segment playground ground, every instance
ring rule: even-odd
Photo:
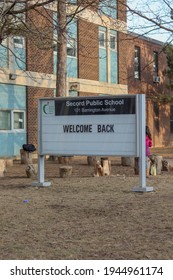
[[[73,168],[72,178],[59,178],[59,168],[60,164],[56,161],[45,161],[46,180],[53,182],[50,188],[38,188],[31,185],[36,179],[26,178],[25,166],[16,161],[7,171],[5,177],[0,178],[0,260],[38,259],[77,260],[87,259],[96,260],[104,259],[113,260],[118,259],[122,260],[141,259],[173,259],[173,172],[164,172],[160,175],[147,178],[147,186],[154,186],[154,191],[150,193],[138,193],[132,192],[132,188],[139,185],[139,177],[135,175],[132,167],[121,167],[119,158],[111,158],[112,171],[111,176],[103,177],[92,177],[93,166],[88,166],[86,157],[73,157],[71,164]],[[173,158],[173,148],[161,149],[151,151],[167,158]]]

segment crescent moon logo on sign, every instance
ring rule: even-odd
[[[46,108],[49,104],[49,102],[46,102],[48,103],[43,106],[43,110],[44,114],[47,114]]]

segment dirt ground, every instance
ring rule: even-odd
[[[44,188],[32,187],[31,183],[36,179],[26,178],[25,165],[15,162],[13,166],[8,169],[5,177],[0,178],[0,260],[29,259],[53,259],[61,260],[74,259],[98,260],[103,259],[113,260],[118,259],[122,260],[141,259],[173,259],[173,172],[164,172],[157,176],[151,176],[147,180],[147,186],[153,186],[155,191],[148,193],[139,193],[131,192],[132,188],[139,185],[139,177],[135,175],[132,167],[122,167],[120,158],[111,158],[112,172],[111,176],[103,177],[92,177],[93,166],[88,166],[86,157],[73,157],[71,164],[73,168],[72,178],[59,178],[59,168],[60,164],[56,161],[47,161],[45,166],[46,180],[52,182],[51,187]],[[173,158],[173,148],[166,149],[156,149],[152,152]]]

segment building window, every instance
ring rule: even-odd
[[[173,105],[170,105],[170,133],[173,133]]]
[[[77,0],[68,0],[68,2],[67,0],[68,4],[77,4]]]
[[[0,130],[11,130],[11,111],[9,110],[0,110]]]
[[[110,49],[112,50],[116,50],[116,36],[112,35],[110,35]]]
[[[67,44],[67,56],[76,57],[77,55],[77,54],[76,39],[72,38],[73,39],[68,39]]]
[[[23,37],[21,37],[17,36],[13,38],[13,43],[15,48],[24,48],[25,46],[25,42]]]
[[[107,51],[108,51],[106,39],[107,39],[106,33],[107,35],[107,29],[105,27],[101,27],[100,25],[99,30],[98,36],[99,44],[99,81],[102,82],[108,82],[108,59],[107,55],[108,55]]]
[[[140,80],[140,49],[139,47],[135,47],[134,62],[134,78]]]
[[[25,112],[23,111],[18,111],[4,110],[0,110],[0,130],[6,130],[4,131],[11,130],[24,130],[25,128]]]
[[[99,47],[106,48],[106,32],[102,31],[99,31]]]
[[[110,53],[109,51],[110,58],[109,62],[110,62],[110,69],[109,73],[110,77],[109,81],[114,84],[117,84],[118,82],[118,63],[117,46],[117,31],[113,30],[110,30]]]
[[[13,114],[14,122],[13,120],[14,128],[15,129],[24,129],[24,112],[14,112]]]
[[[157,52],[153,52],[153,71],[155,75],[158,75],[158,53]]]
[[[154,125],[157,132],[159,133],[160,128],[159,115],[159,104],[156,102],[155,101],[153,105],[154,115]]]

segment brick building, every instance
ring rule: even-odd
[[[37,146],[37,98],[54,96],[56,84],[56,67],[57,55],[56,46],[54,48],[44,48],[42,37],[37,36],[33,37],[32,36],[26,39],[19,37],[14,37],[7,40],[6,44],[10,46],[17,57],[14,57],[12,53],[5,52],[5,48],[1,47],[1,52],[4,52],[4,63],[0,65],[1,69],[0,74],[0,92],[1,96],[0,105],[0,143],[4,148],[0,153],[0,157],[9,156],[18,156],[23,143],[32,143]],[[127,94],[127,82],[125,78],[127,73],[120,61],[123,51],[123,46],[120,47],[118,42],[123,33],[126,33],[126,12],[124,6],[117,1],[113,0],[111,10],[105,7],[102,7],[103,14],[92,9],[86,9],[74,18],[68,26],[67,45],[67,89],[64,95],[82,96],[104,94]],[[26,16],[26,20],[38,28],[49,31],[49,37],[56,37],[54,16],[56,18],[56,5],[52,5],[29,12]],[[77,1],[70,1],[72,8],[75,8]],[[74,84],[77,84],[77,91],[74,90]]]
[[[164,67],[160,67],[166,63],[165,56],[160,53],[161,45],[145,39],[134,39],[129,41],[130,37],[127,33],[126,26],[126,10],[122,0],[120,1],[112,0],[113,10],[102,7],[103,13],[98,13],[93,9],[86,9],[74,18],[68,26],[67,45],[67,86],[64,95],[68,96],[86,96],[103,95],[107,94],[112,95],[134,93],[147,93],[147,97],[151,90],[150,82],[155,90],[160,87],[163,80],[163,87],[165,82],[161,73]],[[44,46],[42,37],[37,36],[28,38],[18,37],[9,38],[5,43],[11,47],[16,57],[1,46],[0,51],[1,60],[0,65],[0,145],[4,147],[0,152],[0,157],[4,157],[19,156],[22,144],[27,143],[33,143],[37,148],[37,102],[38,98],[51,97],[55,96],[56,80],[56,65],[57,57],[56,44],[53,49]],[[169,110],[159,107],[159,116],[154,117],[154,121],[149,119],[153,116],[153,104],[147,105],[147,113],[148,121],[152,123],[151,129],[154,134],[154,145],[167,145],[171,143],[171,134],[163,131],[165,123],[169,122]],[[56,15],[56,6],[52,5],[37,10],[31,11],[26,15],[26,20],[43,30],[48,30],[49,38],[56,38],[55,23],[53,20]],[[139,47],[143,58],[151,57],[152,50],[159,53],[159,75],[161,79],[160,83],[153,84],[153,73],[151,77],[144,67],[146,61],[141,61],[140,69],[143,69],[140,74],[140,79],[134,79],[134,60],[136,51],[135,47]],[[75,0],[71,1],[72,8],[75,8]],[[155,128],[158,127],[158,120],[159,122],[159,129],[156,134]],[[155,114],[158,114],[158,109],[155,105]],[[161,113],[164,113],[161,119]]]
[[[172,108],[172,104],[157,103],[156,97],[160,95],[171,95],[172,93],[168,87],[169,81],[165,74],[165,71],[167,67],[167,62],[166,55],[163,50],[164,45],[162,42],[146,37],[135,34],[130,34],[132,35],[127,35],[126,39],[128,44],[128,47],[126,56],[128,68],[127,70],[128,72],[128,94],[139,94],[141,93],[146,94],[146,101],[147,99],[146,107],[147,123],[150,128],[153,139],[154,146],[165,146],[172,145],[173,141],[173,135],[171,113]]]

